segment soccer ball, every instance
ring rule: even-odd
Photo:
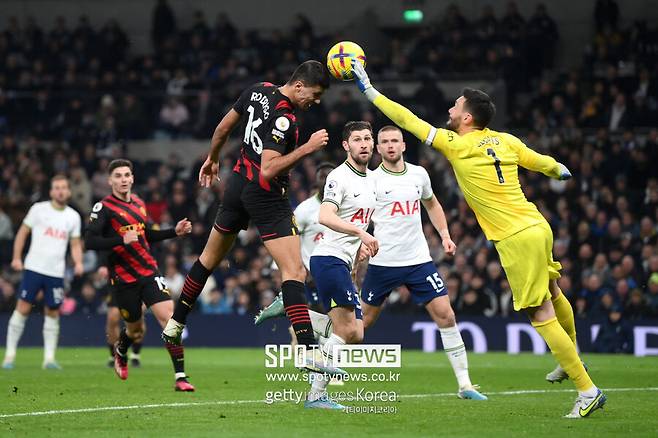
[[[366,57],[362,48],[356,43],[349,41],[343,41],[334,45],[329,51],[327,55],[327,66],[330,73],[337,79],[345,81],[353,80],[354,76],[352,71],[351,62],[352,58],[359,60],[365,68],[366,62]]]

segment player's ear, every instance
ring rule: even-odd
[[[404,142],[402,142],[402,152],[405,152],[406,150],[406,143]]]
[[[343,140],[342,143],[342,145],[345,151],[349,151],[349,146],[347,141]]]

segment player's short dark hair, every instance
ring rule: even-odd
[[[319,173],[321,171],[325,169],[330,169],[332,170],[336,168],[336,165],[332,162],[324,161],[326,162],[321,162],[317,167],[316,171]]]
[[[496,109],[489,95],[483,91],[470,88],[466,88],[461,92],[465,99],[464,106],[465,110],[472,115],[475,126],[479,128],[486,128],[489,124],[495,115]]]
[[[108,168],[108,174],[112,174],[113,170],[120,167],[128,167],[131,171],[132,173],[133,169],[133,165],[131,161],[126,159],[114,159],[109,163]]]
[[[330,84],[330,80],[327,68],[322,63],[312,60],[304,62],[297,67],[287,83],[293,85],[297,81],[302,82],[306,87],[320,86],[325,90],[329,88]]]
[[[345,124],[342,134],[343,141],[347,141],[349,138],[352,132],[357,131],[364,130],[368,129],[371,133],[373,132],[372,127],[370,123],[366,121],[350,121]]]

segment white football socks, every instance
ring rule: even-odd
[[[579,391],[579,395],[585,397],[590,398],[594,398],[598,394],[598,390],[597,386],[593,385],[592,387],[585,391]]]
[[[314,401],[326,396],[326,388],[330,381],[330,376],[316,373],[311,373],[311,380],[312,378],[311,389],[307,397],[308,401]],[[322,348],[327,353],[326,356],[331,360],[332,351],[334,345],[345,345],[346,343],[342,338],[332,333],[329,338]]]
[[[439,328],[444,350],[450,362],[458,382],[459,388],[462,389],[467,388],[472,386],[468,371],[468,364],[466,350],[460,333],[457,326],[445,328]]]
[[[54,318],[46,315],[44,318],[43,332],[44,344],[44,364],[56,361],[55,360],[55,354],[58,342],[59,328],[59,317]]]
[[[332,332],[332,323],[331,319],[328,315],[309,310],[311,322],[314,332],[320,336],[328,338]]]
[[[18,343],[23,333],[27,317],[23,315],[15,309],[9,320],[7,333],[5,357],[4,362],[9,363],[13,362],[15,357]]]

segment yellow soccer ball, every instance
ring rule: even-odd
[[[366,57],[362,48],[356,43],[349,41],[343,41],[334,45],[329,51],[327,55],[327,66],[330,73],[337,79],[345,81],[353,80],[354,76],[352,70],[351,59],[357,59],[365,68],[366,62]]]

